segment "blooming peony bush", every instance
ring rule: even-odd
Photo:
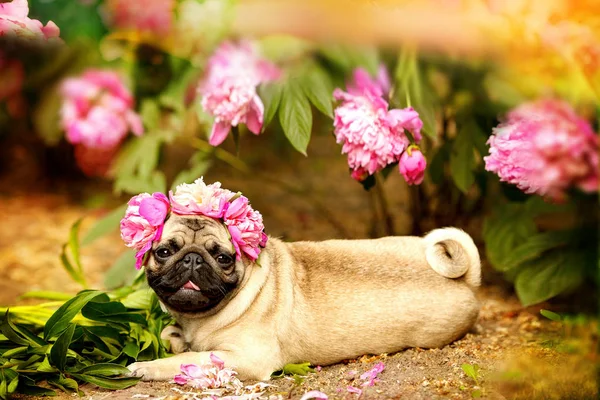
[[[257,85],[275,80],[280,76],[280,71],[275,65],[260,57],[258,50],[250,41],[243,41],[239,43],[225,42],[218,48],[208,61],[208,67],[205,77],[198,87],[198,91],[201,96],[202,109],[215,118],[210,135],[209,142],[212,146],[217,146],[225,140],[232,127],[236,127],[241,123],[245,124],[251,132],[257,135],[262,131],[264,112],[264,105],[257,93]]]
[[[563,200],[569,188],[575,188],[588,192],[598,192],[598,155],[599,141],[589,122],[577,115],[570,105],[563,101],[552,99],[545,99],[521,105],[509,112],[504,122],[495,129],[488,142],[490,146],[490,154],[484,158],[487,170],[498,174],[501,180],[515,185],[526,193],[534,193],[555,200]]]
[[[134,100],[130,92],[125,86],[116,72],[105,70],[89,69],[77,78],[68,78],[61,84],[61,93],[63,97],[63,103],[61,109],[61,123],[66,132],[66,139],[77,148],[85,148],[76,152],[77,160],[83,171],[92,176],[103,175],[122,142],[130,131],[139,137],[144,131],[140,116],[133,110]],[[100,165],[99,169],[92,168]]]
[[[352,170],[352,178],[362,181],[391,164],[400,162],[400,171],[409,184],[420,184],[423,179],[426,162],[421,152],[405,155],[412,141],[407,135],[408,131],[415,143],[423,139],[420,132],[423,125],[417,112],[411,107],[389,110],[389,106],[384,96],[387,96],[390,88],[386,68],[381,66],[377,79],[372,79],[364,69],[355,69],[352,81],[348,83],[347,91],[336,89],[333,95],[341,104],[335,109],[334,124],[334,132],[337,142],[343,144],[342,153],[347,154],[349,166]],[[421,155],[418,162],[412,161],[417,159],[417,154]]]
[[[0,39],[17,40],[31,42],[61,42],[59,36],[61,31],[54,22],[50,21],[44,26],[40,21],[28,17],[29,11],[28,0],[13,0],[8,2],[0,3]]]

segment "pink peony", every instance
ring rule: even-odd
[[[422,124],[417,112],[411,108],[388,110],[388,103],[384,98],[389,90],[390,85],[384,68],[380,70],[377,80],[372,79],[365,70],[360,68],[354,71],[353,80],[349,83],[347,92],[337,88],[334,92],[334,98],[342,103],[335,109],[334,124],[334,132],[337,142],[343,144],[342,153],[347,154],[349,166],[352,170],[352,178],[361,181],[386,167],[398,161],[411,142],[405,133],[409,131],[416,142],[420,141]]]
[[[210,363],[204,364],[199,366],[195,364],[182,364],[180,368],[182,372],[174,377],[175,384],[183,385],[188,385],[198,389],[206,390],[207,389],[217,389],[221,388],[238,389],[242,387],[242,382],[236,377],[237,373],[233,370],[229,368],[225,368],[224,362],[218,357],[212,353],[210,355]]]
[[[173,20],[175,4],[175,0],[107,0],[106,4],[109,18],[112,26],[122,30],[134,30],[142,32],[148,32],[156,34],[167,34],[170,32]]]
[[[151,195],[147,193],[142,193],[132,198],[128,203],[128,207],[124,217],[120,223],[121,237],[127,246],[137,250],[136,257],[136,269],[141,268],[144,256],[151,247],[153,241],[160,239],[164,222],[169,211],[169,202],[166,196],[161,193],[155,193]]]
[[[217,146],[225,140],[232,126],[236,126],[241,123],[246,124],[249,130],[255,134],[259,134],[262,128],[264,111],[264,106],[256,91],[259,84],[277,79],[280,74],[279,69],[273,64],[261,58],[253,45],[245,40],[237,44],[226,42],[220,46],[209,60],[206,75],[199,85],[198,90],[202,97],[201,104],[204,110],[215,118],[209,141],[210,145]]]
[[[201,177],[192,184],[184,184],[177,186],[175,193],[169,193],[174,214],[185,215],[202,215],[223,220],[230,234],[238,260],[244,252],[251,260],[256,260],[260,252],[260,248],[266,245],[267,237],[265,233],[261,214],[257,211],[253,210],[246,197],[221,188],[219,181],[207,186]]]
[[[140,117],[133,110],[134,101],[130,93],[125,87],[115,72],[89,69],[81,77],[65,79],[60,89],[65,99],[61,109],[62,124],[66,132],[67,140],[73,144],[80,144],[93,148],[111,148],[119,145],[130,130],[138,136],[144,132]]]
[[[562,200],[570,187],[576,187],[587,192],[598,191],[598,136],[594,133],[590,124],[576,114],[568,104],[559,100],[545,99],[519,106],[508,114],[505,122],[494,129],[493,135],[489,138],[490,154],[484,158],[487,170],[498,174],[501,180],[515,185],[526,193],[536,193],[554,200]]]
[[[28,18],[29,9],[27,0],[15,0],[5,3],[0,3],[0,38],[46,42],[63,42],[59,39],[60,29],[50,20],[45,27],[40,21]]]
[[[112,160],[108,158],[109,154],[116,155],[121,143],[129,131],[139,136],[144,132],[140,116],[133,111],[134,100],[130,93],[115,72],[89,69],[81,77],[66,79],[61,86],[61,91],[64,97],[64,101],[61,110],[61,123],[66,132],[66,139],[76,147],[76,159],[81,169],[89,176],[101,176],[105,174]],[[92,169],[93,165],[98,165],[98,169]]]
[[[221,218],[229,201],[234,195],[231,191],[221,188],[220,182],[216,182],[207,186],[204,182],[203,178],[199,178],[192,184],[182,184],[177,186],[175,194],[170,193],[170,196],[173,212],[180,215],[196,215],[200,214],[214,218]]]
[[[417,149],[409,149],[401,155],[399,162],[399,170],[402,175],[408,184],[411,185],[415,184],[417,185],[421,184],[424,178],[426,164],[426,160],[421,151]]]

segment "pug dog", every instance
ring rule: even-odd
[[[388,237],[366,240],[341,240],[285,242],[271,236],[256,263],[245,257],[237,260],[227,229],[219,220],[201,216],[184,216],[171,214],[165,222],[161,238],[153,243],[146,265],[147,282],[178,323],[163,330],[162,338],[170,340],[174,356],[153,361],[132,363],[129,367],[132,375],[147,380],[171,380],[180,370],[180,365],[209,363],[212,352],[239,373],[241,379],[267,380],[273,372],[290,363],[309,362],[314,365],[328,365],[367,354],[393,353],[409,347],[436,348],[444,346],[466,334],[476,321],[480,307],[473,291],[480,285],[480,260],[477,248],[468,234],[456,228],[435,229],[423,237]]]

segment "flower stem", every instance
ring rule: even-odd
[[[383,184],[384,182],[378,174],[374,175],[376,182],[375,187],[377,198],[379,201],[381,208],[383,221],[386,235],[391,236],[395,235],[394,221],[389,209],[389,204],[383,188]]]

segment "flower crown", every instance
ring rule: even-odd
[[[219,181],[209,185],[204,184],[203,178],[199,178],[192,184],[182,184],[177,187],[175,193],[169,191],[169,198],[163,193],[144,193],[131,197],[124,218],[120,221],[121,237],[127,246],[136,249],[136,268],[140,269],[146,254],[151,248],[154,241],[160,240],[165,222],[169,212],[179,215],[202,215],[212,218],[222,220],[229,232],[236,254],[237,260],[241,259],[242,252],[253,261],[257,259],[267,240],[261,214],[257,211],[253,210],[246,197],[222,188]]]

